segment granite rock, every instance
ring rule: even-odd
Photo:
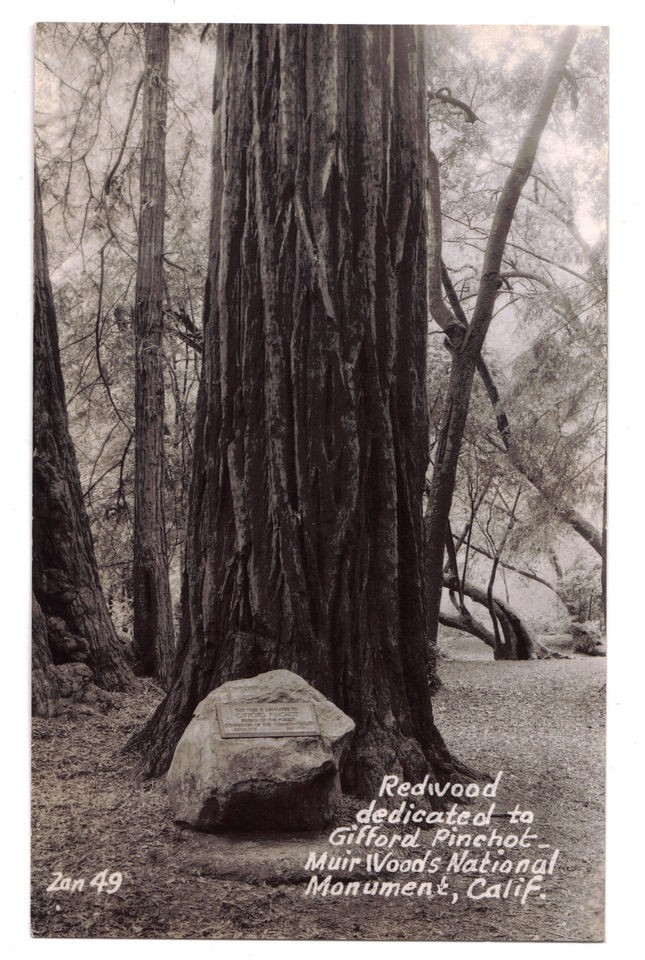
[[[330,823],[338,811],[341,797],[339,768],[355,728],[353,721],[302,678],[288,670],[275,670],[255,677],[226,683],[210,693],[198,706],[176,749],[167,777],[168,795],[175,819],[205,831],[244,830],[298,830],[319,829]],[[297,702],[312,703],[318,720],[320,735],[223,738],[218,720],[217,705],[232,702],[251,704]]]

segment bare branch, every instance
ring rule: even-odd
[[[435,99],[455,107],[463,111],[466,117],[465,122],[473,124],[477,121],[484,122],[476,114],[468,104],[461,100],[452,96],[450,89],[446,86],[434,92],[430,90],[427,92],[430,100]]]
[[[460,307],[460,316],[455,315],[444,302],[442,294],[442,219],[440,195],[439,164],[434,152],[430,148],[428,152],[429,167],[428,188],[429,203],[428,216],[428,262],[429,266],[428,279],[428,289],[429,307],[432,317],[453,343],[453,337],[461,341],[468,325]]]
[[[136,86],[128,118],[124,132],[120,150],[115,163],[107,175],[104,186],[104,191],[105,195],[109,195],[112,182],[117,173],[125,152],[128,137],[132,123],[140,90],[143,84],[145,74],[141,74]]]

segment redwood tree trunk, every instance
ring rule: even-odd
[[[135,300],[136,369],[135,374],[135,479],[133,589],[134,611],[133,646],[137,667],[142,673],[155,676],[166,688],[170,679],[174,650],[174,634],[169,584],[164,505],[164,399],[162,339],[163,327],[163,272],[165,193],[165,153],[169,44],[168,24],[145,24],[146,57],[140,190],[139,246]]]
[[[48,712],[47,672],[51,659],[46,641],[47,619],[62,620],[69,634],[84,638],[87,646],[87,661],[98,684],[108,689],[126,689],[133,679],[124,650],[115,633],[100,584],[88,518],[84,508],[78,466],[69,432],[52,291],[48,272],[46,243],[38,178],[36,172],[35,185],[34,262],[34,370],[33,435],[33,592],[35,600],[33,617],[34,707],[36,712]]]
[[[221,682],[276,668],[291,668],[321,690],[355,720],[357,729],[344,775],[345,788],[363,795],[373,790],[386,770],[416,778],[430,769],[441,779],[456,770],[433,721],[427,674],[423,572],[422,496],[427,459],[425,339],[427,331],[425,185],[427,123],[422,33],[410,27],[232,25],[219,28],[215,96],[214,184],[209,292],[205,312],[204,366],[199,399],[183,590],[180,647],[170,693],[135,744],[144,744],[148,773],[163,773],[198,701]]]

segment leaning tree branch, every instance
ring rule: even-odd
[[[577,38],[578,28],[569,26],[563,32],[557,44],[547,71],[533,114],[518,150],[513,166],[506,179],[497,203],[485,251],[481,280],[472,320],[462,348],[476,355],[481,349],[491,321],[498,288],[499,274],[508,235],[520,195],[531,173],[540,140],[545,127],[570,54]]]
[[[123,158],[125,151],[129,134],[132,124],[138,98],[144,79],[145,74],[142,74],[139,79],[136,85],[119,153],[115,162],[108,174],[103,188],[105,195],[109,195],[112,183],[117,173]]]
[[[497,386],[483,357],[479,354],[476,360],[476,368],[493,409],[498,431],[502,441],[504,451],[508,454],[512,464],[531,484],[534,488],[547,502],[561,520],[569,525],[592,546],[597,553],[602,556],[602,534],[574,508],[558,499],[550,493],[539,472],[531,467],[512,441],[510,422],[504,408]],[[463,327],[469,328],[468,320],[462,308],[445,264],[440,260],[440,271],[443,285],[452,308],[452,312],[443,304],[448,315],[453,318],[453,325],[441,326],[449,338],[452,347],[457,347],[462,338]],[[535,279],[551,290],[558,294],[563,304],[567,318],[573,319],[572,307],[567,297],[558,291],[544,279],[536,276]],[[440,316],[445,323],[446,314],[438,309],[436,296],[433,302],[437,313],[431,308],[432,316],[441,327]],[[434,243],[437,243],[437,227],[433,224],[430,234],[434,234]],[[530,277],[517,270],[513,274]]]
[[[485,627],[485,625],[471,616],[455,616],[441,612],[439,613],[439,622],[444,626],[468,633],[478,638],[494,650],[495,646],[495,638],[492,632]]]

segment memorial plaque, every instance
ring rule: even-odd
[[[227,703],[221,703],[217,705],[220,730],[222,738],[269,737],[287,737],[319,734],[319,726],[313,703],[307,702],[252,703],[242,701],[234,701]]]

